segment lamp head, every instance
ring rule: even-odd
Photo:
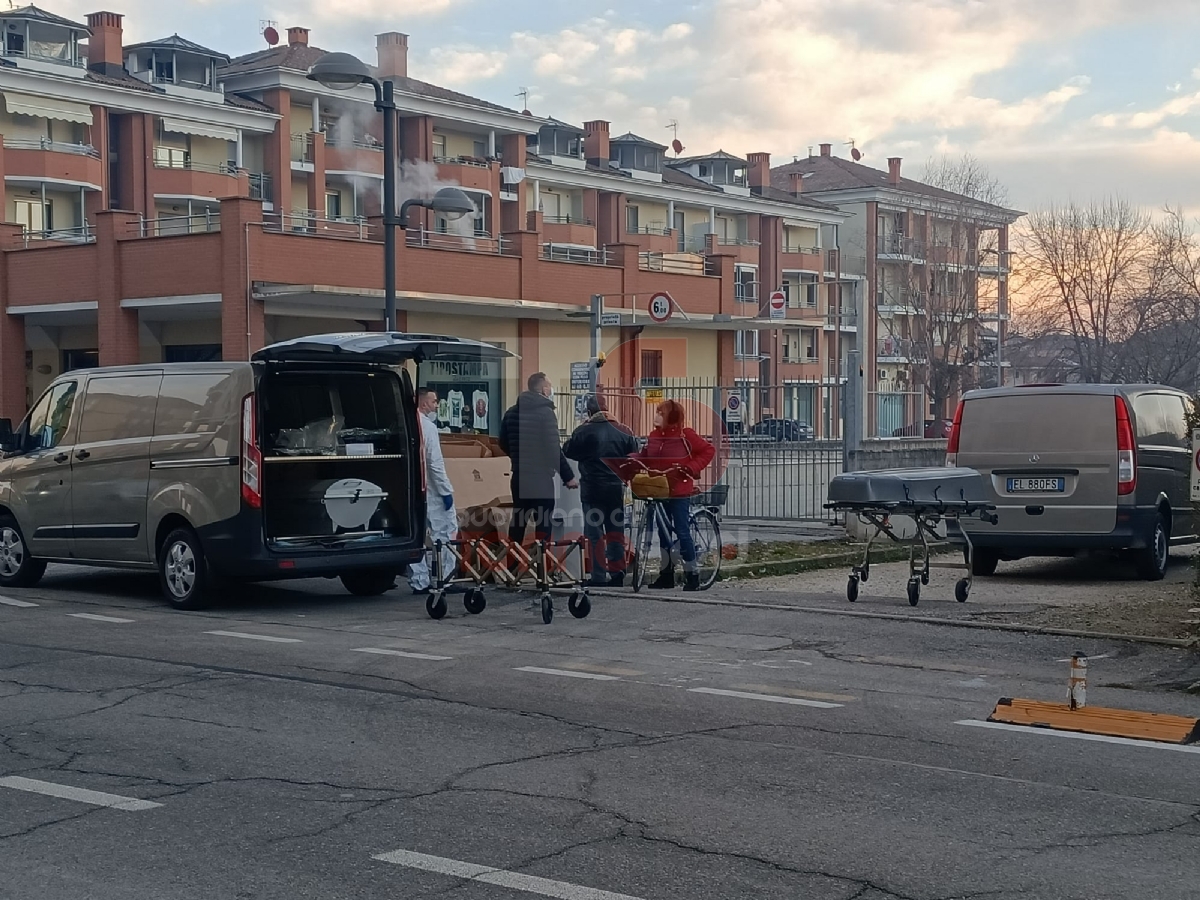
[[[352,54],[340,52],[330,52],[321,57],[310,69],[307,78],[320,83],[327,88],[334,90],[348,90],[373,80],[370,71],[364,63]]]
[[[477,207],[467,194],[458,188],[449,187],[438,190],[428,205],[431,209],[444,215],[447,219],[454,220],[477,212]]]

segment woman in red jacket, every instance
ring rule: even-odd
[[[657,407],[654,427],[643,450],[632,456],[646,465],[648,470],[666,473],[671,490],[671,498],[662,502],[672,528],[679,541],[679,552],[683,565],[685,591],[699,590],[699,570],[696,550],[690,530],[691,497],[698,492],[695,481],[713,460],[715,453],[713,445],[687,426],[684,407],[676,400],[666,400]],[[660,542],[662,562],[659,578],[649,586],[656,589],[667,589],[675,587],[675,561],[670,557],[671,535],[660,523]]]

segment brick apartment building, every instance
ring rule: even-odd
[[[19,417],[50,380],[70,368],[143,362],[243,358],[263,344],[309,333],[382,327],[381,123],[370,88],[332,92],[304,77],[325,51],[310,44],[307,28],[289,28],[286,43],[235,59],[178,36],[126,46],[120,14],[97,11],[80,24],[31,6],[0,14],[1,170],[6,180],[5,214],[0,233],[0,415]],[[475,219],[449,223],[426,212],[414,217],[397,249],[400,328],[458,334],[503,344],[521,356],[501,369],[474,372],[495,408],[512,401],[520,378],[542,368],[565,384],[570,362],[588,357],[588,328],[580,316],[596,293],[621,317],[621,327],[605,329],[606,377],[628,384],[675,379],[734,386],[774,385],[771,413],[809,420],[826,434],[836,429],[836,362],[855,341],[858,275],[839,275],[838,230],[848,214],[792,185],[772,186],[767,153],[668,159],[666,147],[633,135],[611,136],[607,121],[577,126],[512,110],[407,77],[407,35],[389,32],[378,37],[376,75],[395,82],[403,196],[441,182],[458,184],[478,201]],[[646,300],[657,291],[668,291],[681,311],[665,326],[649,323]],[[766,328],[767,295],[780,287],[788,293],[787,318]]]
[[[899,433],[921,435],[923,421],[951,415],[962,389],[1004,382],[1003,348],[1009,321],[1008,277],[1010,272],[1009,228],[1023,213],[924,184],[901,175],[902,159],[891,158],[886,172],[832,154],[832,145],[825,143],[818,153],[772,169],[772,185],[833,204],[851,217],[840,227],[841,270],[865,277],[865,312],[859,324],[867,402],[867,435],[887,438]]]

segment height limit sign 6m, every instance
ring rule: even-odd
[[[674,303],[670,295],[665,292],[660,292],[653,295],[649,300],[648,311],[650,317],[656,324],[664,324],[671,319],[674,311]]]

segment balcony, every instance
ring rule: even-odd
[[[372,176],[382,178],[384,171],[384,160],[381,146],[367,141],[355,141],[346,143],[327,144],[325,151],[325,166],[327,173],[342,172]]]
[[[216,232],[220,232],[220,219],[219,210],[198,215],[161,217],[139,220],[138,236],[143,238]]]
[[[32,246],[47,244],[86,244],[95,242],[96,236],[91,226],[85,221],[82,225],[70,228],[33,231],[22,231],[23,244],[26,249]]]
[[[590,219],[582,217],[569,216],[544,216],[543,221],[543,234],[548,242],[556,244],[571,244],[589,247],[596,247],[596,230],[595,223]]]
[[[97,185],[104,184],[103,169],[99,151],[90,145],[59,142],[43,139],[22,140],[5,137],[3,146],[5,150],[4,163],[5,170],[10,179],[22,178],[34,181],[49,180]]]
[[[783,352],[782,362],[789,364],[808,365],[815,366],[819,365],[820,360],[815,347],[807,348],[809,347],[794,348],[784,345]]]
[[[263,201],[269,203],[273,201],[273,186],[271,176],[267,173],[251,173],[248,178],[249,182],[249,195],[251,199]]]
[[[924,259],[926,254],[924,242],[896,233],[877,235],[876,253],[879,259],[884,261],[889,260],[911,261]]]
[[[461,187],[489,191],[498,188],[498,175],[493,177],[493,163],[487,159],[461,156],[455,157],[435,156],[433,161],[437,165],[439,177],[444,180],[456,182]]]
[[[906,290],[895,290],[895,291],[879,293],[876,297],[876,310],[879,315],[886,317],[917,315],[923,314],[927,307],[927,292]]]
[[[782,250],[782,269],[787,270],[794,270],[814,272],[823,272],[823,257],[821,249],[816,247],[784,246]]]
[[[197,197],[210,197],[216,199],[228,197],[241,196],[243,192],[236,168],[226,163],[201,163],[193,160],[187,152],[169,148],[156,147],[154,155],[154,173],[151,191],[156,196]]]
[[[858,323],[858,318],[856,310],[848,309],[842,309],[839,314],[839,311],[835,309],[827,312],[825,316],[825,327],[829,330],[835,330],[840,327],[842,330],[857,329]]]
[[[876,362],[893,363],[904,363],[923,362],[927,354],[923,343],[906,338],[888,336],[876,341]]]
[[[865,256],[847,253],[840,249],[828,249],[824,251],[825,257],[825,271],[827,275],[856,276],[865,277],[867,260]]]
[[[362,241],[370,239],[370,227],[365,218],[339,219],[327,219],[322,212],[307,210],[293,209],[290,213],[276,212],[264,213],[264,231],[273,232],[283,232],[333,238],[341,238]]]
[[[669,254],[680,252],[679,242],[673,231],[661,222],[649,222],[627,232],[629,242],[636,245],[644,252],[652,252]]]
[[[424,229],[409,229],[406,236],[406,246],[493,255],[509,255],[514,251],[510,241],[503,237],[493,237],[485,232],[477,232],[472,235],[464,235],[431,231]]]
[[[544,243],[542,247],[541,258],[548,261],[563,262],[597,265],[609,265],[609,257],[607,248],[597,250],[579,246]]]
[[[741,303],[745,303],[757,305],[759,302],[759,286],[757,282],[735,282],[735,300]]]
[[[639,253],[639,269],[643,271],[670,273],[688,275],[706,275],[705,259],[699,255],[684,253],[669,253],[644,251]]]
[[[313,165],[313,143],[311,134],[303,134],[291,134],[290,139],[290,157],[293,169]]]

